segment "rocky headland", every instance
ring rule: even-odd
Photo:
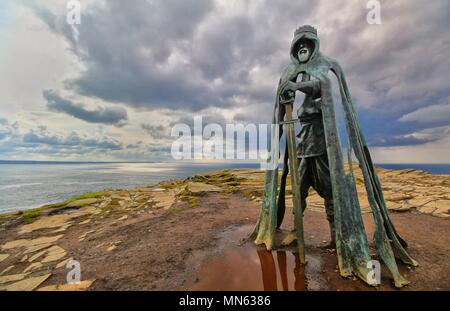
[[[119,189],[87,194],[56,204],[47,205],[38,209],[0,215],[0,290],[163,290],[196,289],[203,265],[223,251],[222,239],[225,231],[244,226],[250,228],[256,221],[260,209],[264,172],[259,170],[237,169],[195,175],[183,180],[173,180],[133,189]],[[419,261],[420,266],[414,270],[403,266],[402,271],[412,283],[405,289],[450,290],[450,175],[433,175],[422,171],[378,169],[388,207],[399,232],[408,241],[410,254]],[[333,251],[320,248],[328,239],[328,228],[324,213],[323,200],[311,189],[305,216],[305,235],[308,252],[319,259],[320,281],[315,289],[338,290],[352,289],[361,290],[374,290],[355,280],[342,279],[336,271],[336,263]],[[355,177],[369,241],[373,230],[361,174]],[[68,284],[66,280],[73,259],[81,265],[81,281],[77,284]],[[229,247],[241,247],[246,240],[243,232]],[[387,278],[378,289],[394,290]],[[288,183],[287,202],[289,207],[291,191]]]

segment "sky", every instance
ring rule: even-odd
[[[192,124],[193,116],[203,116],[203,123],[267,123],[271,120],[277,84],[282,71],[290,63],[289,50],[295,28],[309,23],[318,29],[322,53],[339,61],[344,70],[366,140],[377,163],[450,163],[450,0],[380,0],[381,24],[368,24],[366,17],[369,11],[366,0],[305,1],[233,0],[81,0],[81,24],[72,26],[67,23],[67,0],[1,0],[0,5],[0,160],[109,161],[165,161],[171,158],[170,149],[175,138],[170,136],[171,128],[178,123]]]

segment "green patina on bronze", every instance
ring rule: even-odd
[[[295,99],[295,91],[312,87],[311,76],[320,86],[321,105],[320,109],[329,167],[329,176],[331,184],[334,216],[332,229],[335,241],[340,273],[343,276],[356,275],[370,285],[377,285],[370,277],[370,256],[369,247],[361,214],[352,167],[352,151],[358,161],[363,175],[367,196],[375,223],[374,243],[380,257],[391,273],[396,287],[401,287],[409,283],[398,271],[395,255],[404,263],[414,266],[419,265],[405,250],[406,242],[399,236],[389,216],[380,183],[364,138],[360,128],[356,111],[352,101],[343,71],[338,62],[320,53],[317,32],[312,26],[303,26],[296,30],[291,48],[292,63],[286,68],[279,82],[273,118],[273,123],[280,127],[279,140],[281,137],[283,120],[291,119],[292,105]],[[293,157],[293,151],[285,152],[283,173],[279,190],[278,186],[278,167],[266,171],[263,202],[259,218],[252,235],[256,244],[264,244],[268,250],[273,249],[276,229],[281,224],[284,213],[284,200],[288,162],[292,162],[289,168],[294,174],[292,181],[294,204],[294,224],[298,240],[303,236],[302,220],[295,212],[301,210],[298,200],[302,200],[301,195],[295,189],[299,188],[302,181],[298,178],[297,161],[290,161]],[[344,169],[344,160],[338,134],[334,103],[333,101],[330,71],[336,76],[341,98],[349,144],[347,158],[351,170],[346,173]],[[314,47],[307,61],[301,62],[297,57],[300,42],[312,42]],[[287,146],[293,146],[293,123],[285,125],[287,133]],[[272,137],[273,146],[268,161],[277,161],[279,154],[278,141],[275,145]],[[317,129],[312,128],[313,132],[308,139],[313,139]],[[302,82],[296,83],[299,74],[303,77]],[[299,245],[300,256],[304,249],[301,242]],[[293,93],[286,92],[288,88],[293,88]],[[319,148],[317,144],[312,150]]]

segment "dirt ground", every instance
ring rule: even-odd
[[[242,240],[256,222],[260,207],[260,201],[239,192],[208,191],[195,198],[195,208],[188,207],[190,201],[178,200],[172,205],[170,210],[160,209],[144,213],[128,213],[126,217],[120,216],[98,217],[68,227],[57,244],[67,252],[67,256],[80,262],[83,280],[95,280],[87,290],[171,290],[198,289],[242,289],[238,285],[230,288],[221,283],[220,278],[215,280],[216,284],[210,288],[204,288],[200,286],[210,263],[221,259],[230,248],[253,247],[249,242],[242,246]],[[409,212],[391,212],[391,217],[399,233],[409,243],[408,252],[420,263],[419,267],[412,269],[400,264],[400,271],[412,284],[400,290],[450,290],[450,219]],[[343,279],[336,270],[337,261],[334,252],[321,248],[329,239],[329,228],[324,213],[315,209],[307,209],[304,220],[307,255],[316,260],[309,276],[306,268],[306,278],[316,278],[316,286],[304,289],[333,290],[395,290],[389,277],[389,272],[382,268],[382,285],[375,289],[354,278]],[[51,274],[39,287],[65,283],[68,268],[44,265],[38,272]],[[21,254],[12,252],[9,258],[0,263],[0,272],[12,264],[11,273],[20,273],[29,264],[18,260]],[[4,226],[0,236],[0,245],[17,237],[16,225]],[[51,233],[50,229],[42,229],[20,235],[22,239],[33,239]],[[370,241],[374,228],[370,213],[363,216]],[[246,289],[262,289],[262,275],[258,271],[252,272],[255,287]],[[286,230],[292,222],[291,213],[287,210]],[[236,265],[237,272],[240,264],[238,260],[228,265]],[[84,239],[79,238],[88,231]]]

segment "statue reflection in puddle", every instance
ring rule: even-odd
[[[276,267],[275,261],[272,252],[268,251],[263,248],[261,248],[256,251],[260,260],[262,274],[263,286],[265,291],[277,291],[278,287]],[[300,259],[297,253],[291,252],[294,257],[295,266],[293,270],[294,276],[294,290],[299,291],[303,291],[307,290],[307,280],[305,274],[305,265],[300,264]],[[289,291],[289,285],[287,257],[286,251],[280,250],[276,252],[278,268],[280,274],[282,289],[284,291]]]

